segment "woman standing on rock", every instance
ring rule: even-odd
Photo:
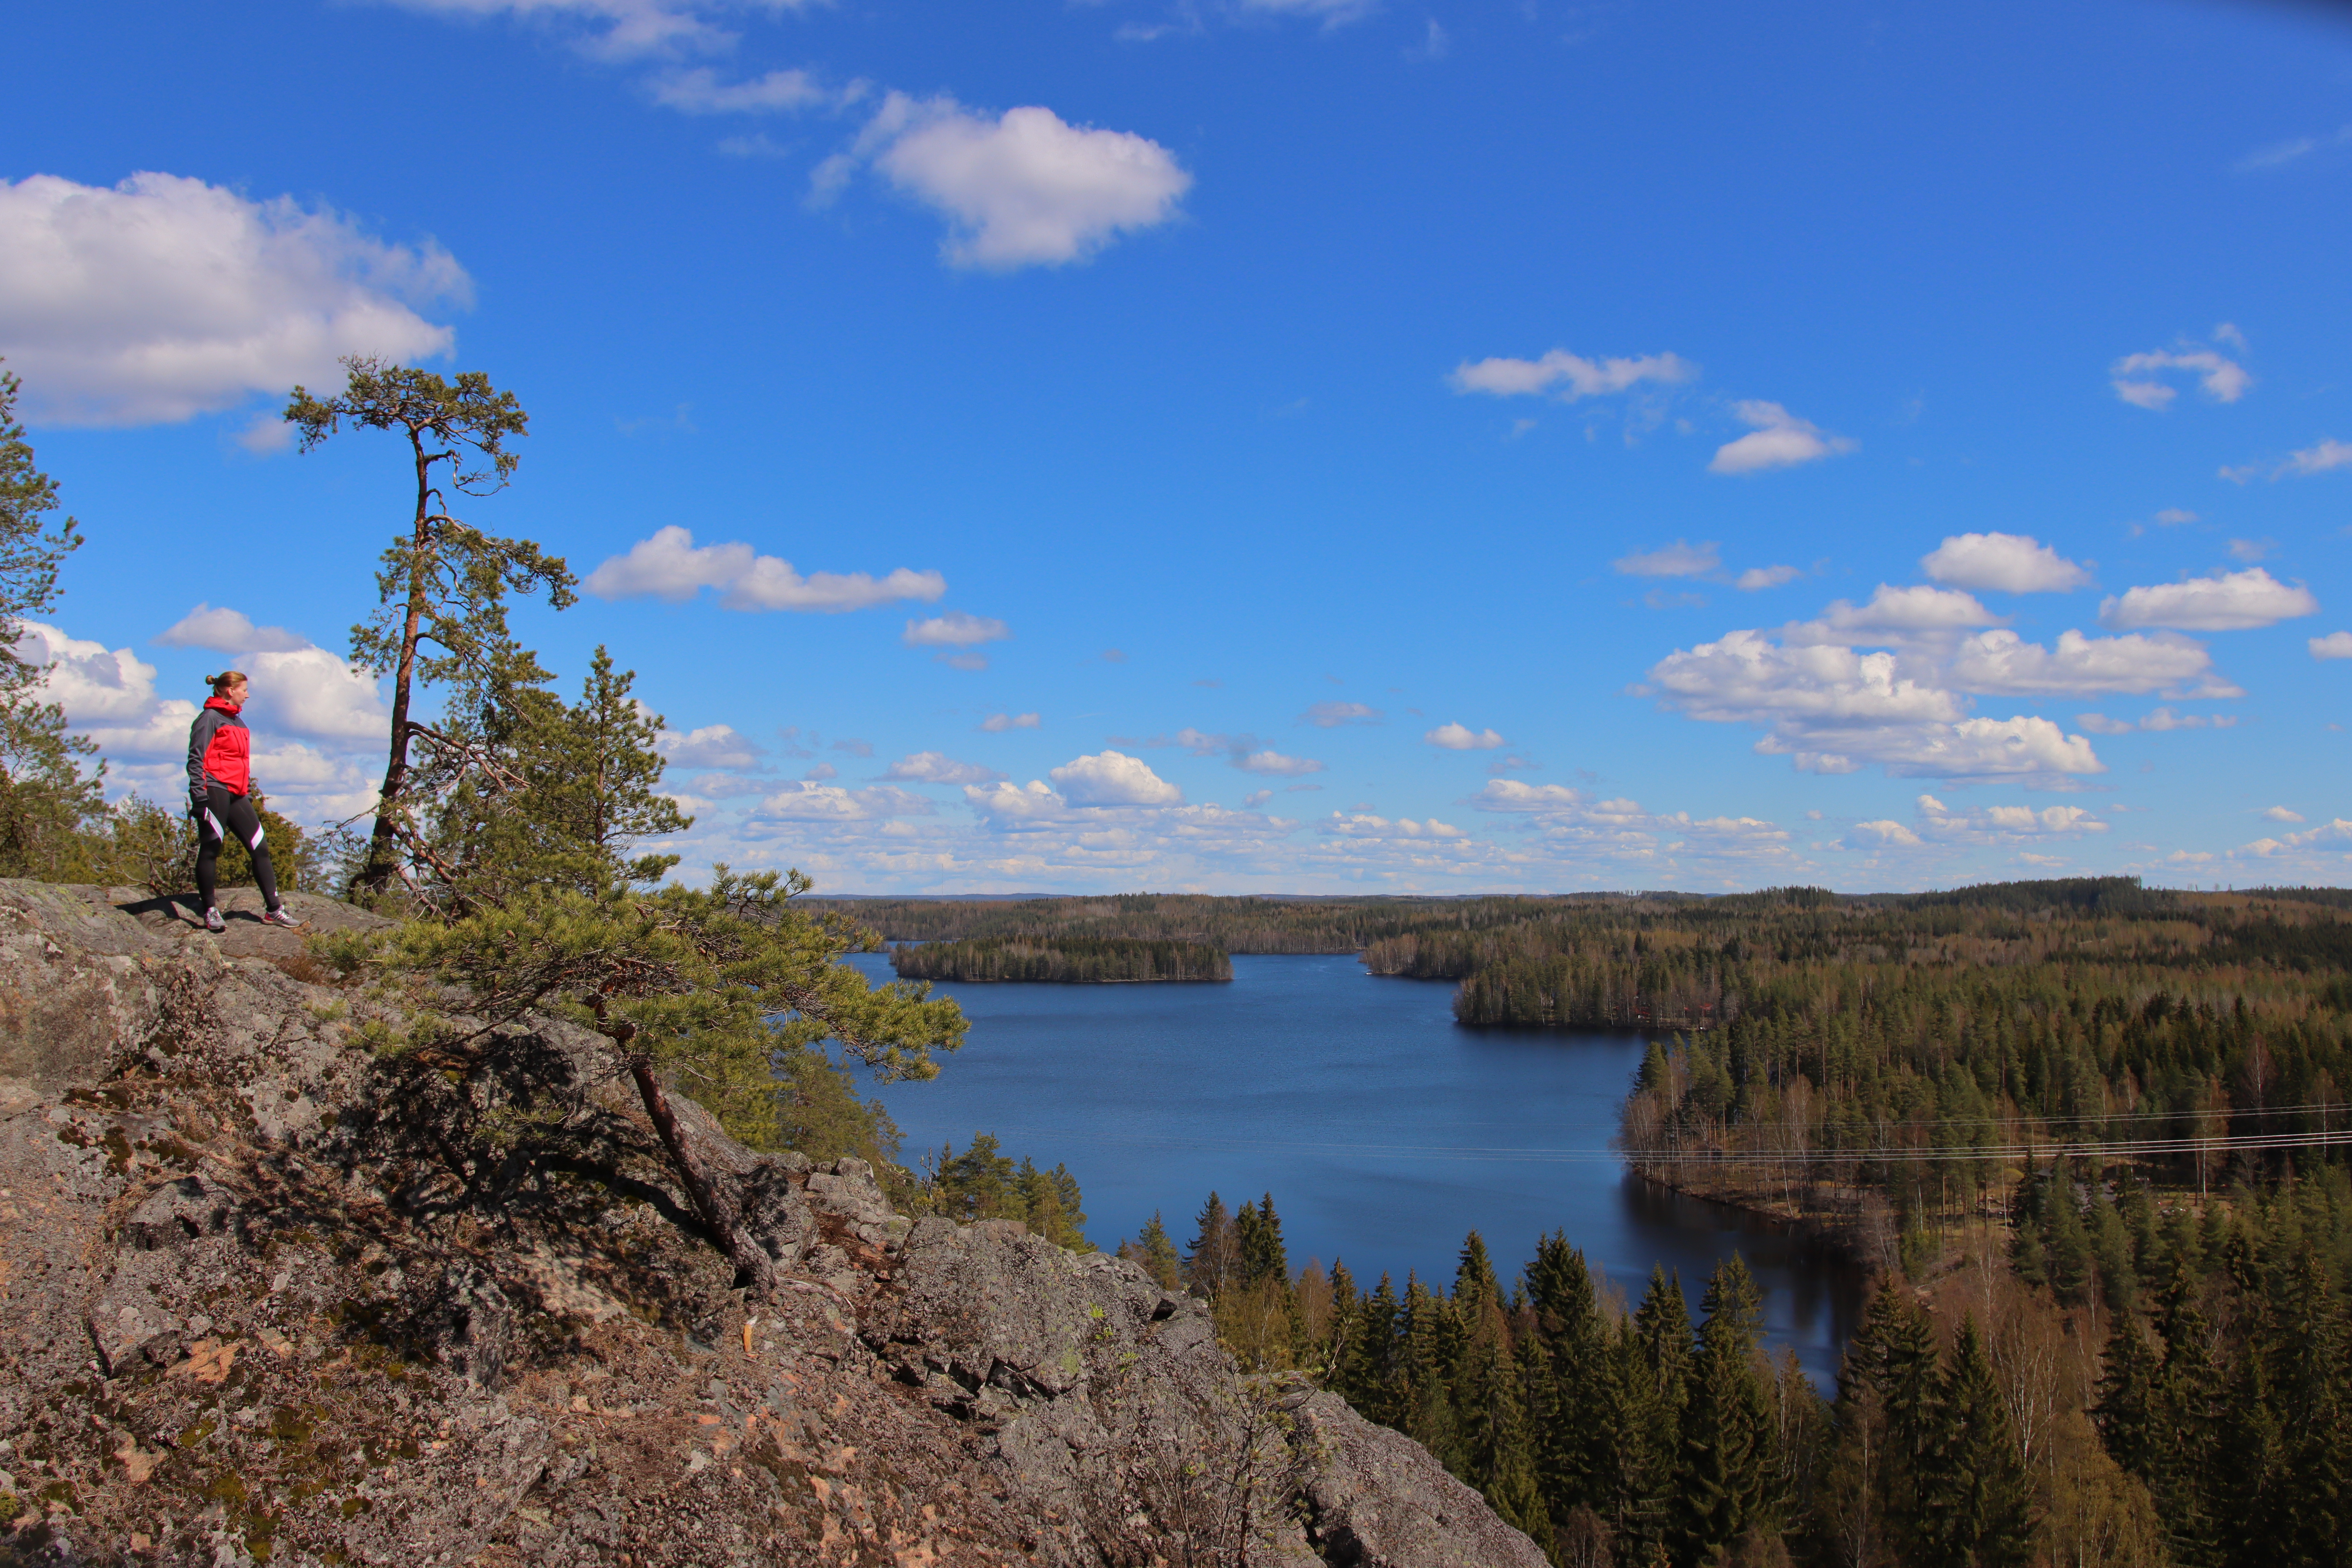
[[[226,835],[233,832],[248,849],[255,879],[268,905],[262,923],[295,929],[300,923],[283,910],[259,816],[251,798],[250,733],[239,716],[248,692],[248,678],[244,672],[230,670],[207,678],[213,691],[192,725],[187,760],[191,808],[200,837],[194,872],[207,931],[222,932],[226,924],[216,904],[217,859]]]

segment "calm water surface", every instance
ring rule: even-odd
[[[1859,1308],[1860,1281],[1851,1269],[1728,1209],[1663,1193],[1630,1178],[1608,1147],[1619,1106],[1644,1047],[1636,1036],[1462,1029],[1450,1015],[1451,984],[1370,977],[1352,956],[1235,956],[1231,984],[941,984],[972,1020],[967,1042],[935,1080],[877,1089],[906,1136],[905,1159],[993,1131],[1012,1156],[1066,1163],[1083,1186],[1089,1237],[1106,1247],[1134,1235],[1156,1210],[1181,1247],[1208,1192],[1217,1190],[1230,1208],[1271,1192],[1294,1265],[1342,1258],[1367,1289],[1382,1271],[1450,1284],[1466,1230],[1482,1233],[1507,1283],[1546,1232],[1559,1228],[1629,1300],[1638,1301],[1654,1264],[1679,1272],[1695,1315],[1706,1275],[1731,1250],[1742,1252],[1766,1290],[1765,1327],[1826,1388]],[[887,958],[861,954],[852,960],[877,982],[891,977]]]

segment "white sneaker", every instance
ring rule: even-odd
[[[205,910],[204,921],[206,931],[216,934],[225,931],[226,927],[224,919],[216,907],[209,907]]]
[[[290,929],[299,929],[302,924],[283,908],[265,911],[261,918],[262,924]]]

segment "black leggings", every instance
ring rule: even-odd
[[[270,910],[280,906],[272,861],[257,813],[248,795],[235,794],[215,783],[209,787],[205,806],[195,813],[200,842],[195,864],[197,889],[204,909],[215,908],[217,860],[226,835],[232,834],[248,848],[255,879]]]

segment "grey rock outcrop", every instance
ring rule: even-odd
[[[331,984],[298,934],[233,926],[232,942],[206,938],[177,907],[114,891],[0,881],[0,1563],[591,1564],[594,1563],[1192,1564],[1538,1568],[1542,1555],[1413,1444],[1307,1386],[1239,1378],[1198,1301],[1164,1292],[1120,1259],[1069,1254],[1005,1221],[964,1226],[898,1215],[864,1163],[752,1154],[685,1100],[676,1109],[698,1160],[739,1195],[746,1225],[778,1265],[770,1295],[747,1294],[698,1222],[598,1040],[553,1020],[501,1035],[472,1063],[372,1053],[363,1027],[398,1022],[397,1000]],[[305,899],[297,910],[316,925],[365,926],[360,910]]]

